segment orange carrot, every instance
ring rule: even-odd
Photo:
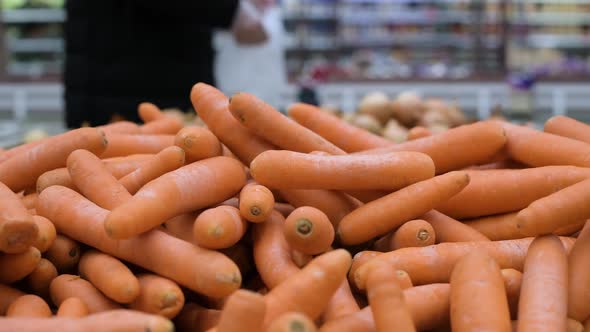
[[[133,154],[154,154],[159,152],[167,147],[174,145],[174,135],[147,135],[143,134],[139,135],[117,134],[107,135],[108,145],[105,151],[100,156],[102,159],[107,158],[125,156]]]
[[[52,220],[59,231],[76,239],[105,253],[137,265],[165,277],[169,278],[190,289],[211,297],[223,297],[229,294],[239,287],[241,283],[241,276],[237,266],[228,258],[220,253],[203,249],[169,235],[161,231],[154,230],[128,240],[115,240],[109,237],[104,230],[104,220],[110,211],[102,209],[72,190],[63,187],[55,186],[45,190],[39,197],[37,208],[40,214]]]
[[[288,150],[307,153],[314,151],[324,151],[336,155],[345,154],[344,151],[317,134],[285,116],[269,105],[252,95],[247,93],[239,93],[232,96],[229,107],[231,113],[240,123],[257,135],[267,140],[280,148]]]
[[[434,244],[435,243],[436,235],[434,230],[430,224],[426,221],[417,219],[418,220],[412,220],[405,223],[396,230],[391,238],[390,245],[391,250],[395,250],[407,247],[422,247]]]
[[[284,217],[276,211],[273,211],[266,222],[255,224],[253,230],[253,243],[254,241],[253,251],[255,264],[260,275],[266,286],[271,289],[282,283],[292,275],[298,272],[299,269],[292,260],[290,248],[285,239],[283,231]]]
[[[451,242],[460,242],[483,241],[490,241],[486,236],[477,230],[470,227],[458,221],[443,214],[436,210],[431,210],[421,217],[421,218],[430,223],[434,230],[436,235],[436,243]]]
[[[51,317],[52,313],[47,303],[41,298],[38,296],[29,294],[20,297],[13,302],[8,308],[6,314],[7,317]]]
[[[34,221],[33,217],[28,213],[27,209],[20,198],[10,189],[0,181],[0,252],[11,253],[21,253],[27,250],[34,242],[38,235],[38,228]]]
[[[362,203],[367,203],[376,200],[385,196],[391,192],[391,190],[383,191],[385,190],[348,190],[344,192],[355,200],[357,200]]]
[[[128,121],[119,121],[112,123],[97,127],[107,135],[114,134],[140,134],[140,127],[136,124],[132,122]]]
[[[238,290],[229,297],[224,306],[220,316],[219,322],[217,326],[217,332],[229,332],[252,331],[262,331],[262,325],[266,310],[265,298],[260,294],[245,290]]]
[[[587,143],[590,143],[590,126],[584,123],[578,121],[569,117],[563,116],[554,116],[545,122],[544,129],[545,132],[552,134],[570,138]]]
[[[127,267],[119,260],[109,255],[101,253],[95,250],[89,250],[80,258],[79,267],[80,276],[88,280],[99,290],[106,296],[119,303],[131,303],[139,294],[139,283],[137,279]]]
[[[201,247],[211,249],[216,249],[229,248],[238,242],[246,232],[248,224],[242,217],[238,209],[231,206],[220,206],[215,208],[205,210],[194,220],[193,233],[195,243]]]
[[[176,135],[178,131],[183,128],[183,123],[179,119],[165,116],[145,124],[139,127],[140,134],[151,135],[162,135],[167,134]]]
[[[567,272],[567,255],[561,242],[557,236],[550,235],[536,238],[530,245],[525,262],[519,305],[517,327],[519,332],[538,331],[565,331],[567,327]]]
[[[76,150],[69,155],[67,162],[67,167],[74,184],[80,191],[84,195],[97,205],[110,210],[115,208],[131,198],[131,194],[117,180],[106,168],[99,158],[85,150]]]
[[[138,105],[138,114],[141,119],[144,123],[148,123],[165,117],[165,114],[162,113],[159,107],[158,107],[154,104],[147,102],[143,102]]]
[[[101,154],[107,146],[107,142],[103,133],[95,128],[80,128],[82,129],[73,130],[61,135],[49,138],[33,148],[21,154],[19,154],[0,164],[0,181],[14,191],[19,191],[27,188],[34,187],[38,177],[45,172],[57,168],[66,166],[66,160],[70,153],[78,149],[84,149],[96,154]]]
[[[8,254],[0,255],[0,272],[0,283],[12,283],[22,279],[35,270],[41,258],[40,251],[33,247],[30,247],[27,251],[17,254]]]
[[[62,317],[79,318],[87,316],[89,312],[87,305],[80,298],[74,297],[70,297],[62,302],[56,314],[57,317]]]
[[[429,129],[421,126],[418,126],[411,128],[408,133],[407,140],[409,141],[430,136],[434,135],[433,134]]]
[[[195,84],[191,91],[191,100],[195,110],[207,125],[209,130],[243,162],[247,165],[260,153],[267,150],[274,149],[273,145],[258,137],[240,124],[232,115],[229,110],[229,102],[227,97],[220,91],[209,85],[202,83]]]
[[[61,234],[58,234],[49,249],[45,252],[45,257],[54,264],[58,271],[63,272],[69,271],[78,264],[80,257],[80,247],[78,243],[70,238]]]
[[[356,287],[354,276],[357,270],[362,266],[373,258],[378,256],[382,253],[378,251],[365,250],[359,252],[355,254],[351,266],[348,277],[349,283],[351,286]]]
[[[25,196],[21,198],[22,204],[26,207],[24,208],[31,209],[35,207],[35,206],[38,195],[36,192],[35,192]]]
[[[209,130],[205,128],[196,126],[188,126],[180,130],[175,137],[175,145],[185,150],[187,163],[191,163],[199,160],[222,155],[222,147],[217,137]]]
[[[580,322],[576,320],[569,318],[567,320],[567,332],[583,332],[586,330],[585,329],[584,325]]]
[[[308,254],[305,254],[299,251],[292,249],[291,252],[291,258],[297,267],[302,268],[310,262],[313,258],[313,256]]]
[[[455,265],[450,280],[450,304],[451,308],[450,313],[453,331],[461,332],[482,330],[511,332],[510,316],[504,283],[498,264],[490,257],[484,253],[476,250],[460,259]],[[371,269],[368,276],[368,282],[371,276]]]
[[[28,275],[26,279],[29,289],[36,294],[41,296],[47,298],[49,294],[49,287],[52,280],[58,276],[58,273],[56,268],[49,260],[42,258],[39,262],[36,268]]]
[[[357,286],[363,289],[369,267],[373,262],[386,261],[397,268],[407,271],[415,285],[420,285],[439,282],[448,282],[452,269],[458,260],[466,254],[475,250],[482,250],[496,261],[501,268],[511,268],[522,270],[527,250],[532,240],[531,238],[492,242],[469,242],[443,243],[433,246],[418,248],[406,248],[386,253],[382,253],[357,269],[354,274],[354,281]],[[568,252],[573,244],[573,238],[562,238],[564,246]]]
[[[451,172],[444,175],[416,183],[372,202],[368,203],[353,211],[342,219],[338,227],[338,234],[343,244],[360,244],[377,236],[385,234],[409,220],[419,217],[437,206],[463,189],[469,183],[469,176],[463,172]]]
[[[168,220],[162,225],[166,233],[190,243],[193,243],[194,239],[193,232],[193,228],[195,220],[200,212],[192,213],[183,214]]]
[[[208,309],[194,303],[186,303],[181,311],[175,319],[175,325],[178,331],[183,331],[204,332],[216,326],[218,323],[221,312],[215,309]]]
[[[403,331],[416,331],[409,309],[405,302],[402,290],[396,280],[395,272],[393,268],[385,263],[375,264],[370,270],[367,281],[367,295],[372,312],[377,332],[382,332],[398,330]]]
[[[359,154],[374,154],[401,151],[413,151],[425,153],[431,157],[435,165],[437,174],[445,173],[449,171],[461,169],[471,165],[475,165],[487,162],[490,158],[502,148],[506,142],[506,137],[502,126],[497,123],[489,122],[478,122],[474,124],[457,127],[440,134],[422,138],[384,148],[369,150],[361,152]]]
[[[174,282],[168,279],[152,274],[142,274],[138,276],[140,289],[139,296],[128,306],[132,309],[163,316],[170,319],[175,317],[181,310],[185,301],[184,294],[178,285]]]
[[[243,187],[246,181],[245,172],[240,162],[227,157],[215,157],[193,163],[163,175],[144,186],[128,201],[115,209],[109,214],[104,223],[108,235],[114,238],[128,238],[156,227],[172,217],[199,209],[232,197]]]
[[[275,206],[275,201],[273,193],[266,187],[253,182],[248,184],[242,188],[239,197],[239,209],[242,217],[251,222],[263,222],[267,220]]]
[[[534,201],[581,181],[590,178],[590,169],[570,166],[548,166],[544,167],[514,170],[496,170],[466,171],[469,175],[471,180],[468,186],[458,194],[441,205],[437,210],[454,218],[463,219],[517,211],[526,207]]]
[[[60,306],[63,301],[71,297],[78,297],[86,304],[90,313],[95,313],[103,311],[119,309],[120,306],[106,297],[89,282],[77,276],[68,274],[63,274],[53,279],[50,285],[50,293],[52,301],[56,306]]]
[[[39,140],[17,146],[10,149],[6,150],[1,153],[0,154],[0,163],[1,163],[19,154],[22,154],[43,143],[50,138],[45,138],[40,140]]]
[[[285,238],[290,247],[305,254],[314,255],[320,254],[329,250],[334,238],[334,229],[327,216],[321,211],[312,207],[301,207],[294,210],[288,217],[283,227]]]
[[[161,151],[150,159],[141,164],[139,168],[121,178],[119,182],[130,194],[134,194],[142,187],[150,181],[159,177],[184,165],[185,161],[185,152],[180,147],[172,146]]]
[[[266,332],[316,332],[317,328],[312,320],[308,317],[300,313],[296,312],[289,312],[280,316],[272,322]]]
[[[522,273],[514,269],[502,269],[501,272],[504,279],[504,284],[506,289],[506,293],[511,316],[514,320],[517,317],[518,307],[522,282]]]
[[[281,214],[285,217],[286,217],[291,213],[293,212],[295,208],[293,205],[287,203],[283,203],[277,202],[274,205],[274,210],[278,211]]]
[[[339,249],[324,254],[317,257],[313,260],[301,270],[272,289],[265,297],[266,306],[265,325],[267,325],[273,320],[282,314],[291,311],[297,311],[307,315],[312,319],[316,319],[323,311],[337,289],[345,278],[351,262],[351,256],[345,249]]]
[[[344,316],[358,312],[360,308],[351,292],[348,280],[344,279],[328,303],[322,315],[323,321],[325,322],[337,319]]]
[[[337,117],[326,112],[322,112],[318,107],[312,105],[301,103],[295,103],[289,107],[288,113],[295,121],[321,136],[346,152],[354,152],[377,148],[391,146],[392,142],[363,129],[351,125]]]
[[[507,135],[508,139],[506,147],[510,158],[528,165],[536,167],[554,165],[567,165],[585,167],[590,166],[590,146],[586,143],[572,139],[538,131],[530,128],[514,125],[507,123],[502,123]]]
[[[516,219],[517,212],[501,214],[467,220],[465,222],[466,225],[474,229],[494,241],[516,239],[524,237],[517,226]]]
[[[9,306],[13,302],[18,298],[26,294],[19,290],[6,285],[0,284],[0,316],[4,316]]]
[[[588,262],[590,251],[590,222],[586,222],[568,257],[568,316],[580,321],[586,321],[590,316],[590,309],[588,306],[588,300],[590,297],[590,271],[588,268]]]
[[[371,190],[375,189],[396,190],[434,176],[434,167],[431,159],[424,154],[413,152],[400,152],[388,154],[369,156],[350,155],[340,156],[326,156],[307,154],[289,151],[282,151],[271,150],[262,153],[251,162],[250,169],[251,174],[257,182],[270,188],[283,189],[325,189],[348,190]]]
[[[337,227],[343,217],[359,206],[351,200],[352,199],[342,192],[323,190],[290,190],[280,190],[279,193],[283,198],[296,208],[304,206],[310,206],[320,210],[326,214],[335,228]]]

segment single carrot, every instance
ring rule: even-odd
[[[379,154],[391,152],[408,151],[413,151],[425,153],[431,157],[434,163],[437,174],[442,174],[454,170],[458,170],[473,165],[481,164],[486,162],[506,144],[506,137],[502,126],[497,123],[486,121],[454,128],[440,134],[426,137],[388,147],[364,151],[358,154]]]
[[[136,124],[132,122],[128,121],[119,121],[112,123],[97,127],[107,135],[114,134],[140,134],[140,127]]]
[[[40,251],[33,247],[29,247],[29,249],[24,252],[16,254],[8,254],[0,255],[0,272],[0,283],[12,283],[22,279],[35,270],[41,258]]]
[[[348,280],[344,279],[328,303],[322,315],[323,322],[325,322],[337,319],[344,316],[358,312],[360,308],[351,292],[350,286]]]
[[[152,103],[147,102],[143,102],[138,105],[138,114],[141,119],[144,123],[148,123],[165,117],[165,114],[162,113],[159,107]]]
[[[312,207],[301,207],[294,210],[287,218],[283,227],[285,238],[290,247],[305,254],[314,255],[320,254],[329,250],[334,238],[334,229],[327,216],[321,211]]]
[[[162,225],[165,232],[175,237],[183,240],[190,243],[194,243],[193,229],[195,220],[200,212],[194,213],[188,213],[177,216],[168,220]]]
[[[396,190],[434,176],[434,166],[431,159],[424,154],[413,152],[400,152],[380,155],[366,156],[353,155],[333,156],[323,156],[287,151],[270,150],[262,153],[253,160],[250,166],[251,174],[257,182],[270,188],[283,189],[324,189],[347,190],[372,190],[376,189],[389,190]]]
[[[439,211],[454,218],[463,219],[517,211],[526,207],[534,201],[581,181],[590,178],[590,170],[585,168],[570,166],[549,166],[535,168],[508,170],[496,170],[466,171],[469,175],[471,180],[467,187],[458,194],[439,206]]]
[[[67,167],[73,182],[83,195],[96,204],[106,209],[112,210],[131,198],[131,195],[125,188],[106,168],[99,158],[85,150],[76,150],[70,154],[67,160]]]
[[[172,217],[199,209],[232,197],[245,185],[246,177],[242,165],[236,160],[226,157],[215,157],[193,163],[163,175],[143,187],[128,201],[115,209],[109,214],[104,223],[108,235],[114,238],[128,238],[156,227]]]
[[[568,257],[568,316],[580,321],[587,321],[590,317],[590,309],[588,306],[588,299],[590,299],[590,270],[588,267],[588,259],[590,259],[590,223],[587,221],[584,227],[578,237]]]
[[[565,331],[567,327],[567,312],[568,308],[567,289],[567,255],[561,242],[557,236],[551,235],[536,238],[530,245],[524,265],[524,270],[519,304],[517,328],[519,332],[536,331]]]
[[[121,178],[119,182],[130,194],[134,194],[142,187],[150,181],[159,177],[166,173],[177,169],[183,166],[185,162],[185,151],[175,145],[162,150],[150,159],[144,162],[135,170]]]
[[[544,129],[545,132],[552,134],[570,138],[587,143],[590,143],[590,127],[586,124],[566,116],[554,116],[545,122]]]
[[[295,207],[292,205],[288,203],[286,203],[276,202],[274,205],[274,210],[278,211],[281,214],[285,217],[286,217],[291,213],[294,211]]]
[[[496,261],[501,268],[512,268],[522,270],[527,250],[532,240],[530,237],[524,239],[489,242],[469,242],[443,243],[433,246],[417,248],[406,248],[386,253],[382,253],[365,264],[358,267],[354,274],[354,281],[357,287],[363,289],[367,274],[368,267],[374,262],[381,261],[386,261],[397,268],[408,272],[415,285],[420,285],[439,282],[448,282],[452,269],[458,260],[465,255],[475,250],[482,250]],[[573,238],[562,238],[564,246],[568,252],[573,244]]]
[[[354,152],[377,148],[391,146],[392,142],[361,128],[351,125],[337,117],[326,112],[322,112],[318,107],[312,105],[301,103],[295,103],[290,106],[288,110],[288,115],[301,125],[304,126],[329,141],[341,149],[347,152]]]
[[[101,154],[107,146],[107,140],[102,132],[94,128],[80,128],[45,140],[40,144],[29,150],[13,157],[0,164],[0,181],[14,191],[19,191],[27,188],[34,187],[38,177],[45,172],[57,168],[66,166],[66,160],[70,153],[78,149],[85,149],[95,154]]]
[[[391,238],[390,245],[391,250],[395,250],[407,247],[422,247],[435,244],[436,234],[432,226],[427,221],[417,219],[415,220],[411,220],[405,223],[396,230]]]
[[[222,145],[216,136],[209,130],[205,128],[196,126],[187,126],[180,130],[175,137],[175,145],[181,148],[185,151],[187,163],[191,163],[199,160],[222,155]]]
[[[139,281],[140,290],[139,295],[128,305],[132,309],[142,311],[148,313],[156,314],[170,319],[175,317],[181,310],[185,301],[184,294],[178,285],[174,282],[168,279],[152,274],[141,274],[136,277]]]
[[[296,312],[288,312],[280,316],[272,322],[266,332],[316,332],[317,328],[314,322],[310,318],[303,314]]]
[[[338,227],[338,235],[343,244],[359,244],[386,233],[396,228],[405,222],[420,216],[434,208],[463,189],[469,182],[469,176],[463,172],[451,172],[446,174],[413,184],[377,200],[366,204],[350,213],[342,219]]]
[[[501,272],[504,282],[511,317],[516,320],[518,309],[518,305],[519,301],[522,282],[522,273],[514,269],[502,269]]]
[[[263,223],[258,223],[253,226],[253,252],[255,264],[259,274],[267,287],[271,289],[282,283],[292,275],[296,274],[300,270],[293,261],[290,248],[284,236],[283,229],[285,219],[278,211],[273,211],[267,221]]]
[[[215,208],[205,210],[194,220],[193,233],[195,243],[201,247],[211,249],[219,249],[231,247],[235,244],[242,238],[246,231],[248,226],[246,220],[242,218],[238,209],[231,206],[220,206]]]
[[[133,154],[155,154],[168,147],[174,145],[174,135],[147,135],[143,134],[139,135],[117,134],[112,134],[107,136],[108,144],[105,151],[101,154],[98,154],[102,159],[107,158],[125,156]]]
[[[71,297],[78,297],[86,304],[90,313],[119,309],[120,306],[106,297],[89,282],[77,276],[68,274],[62,274],[55,278],[54,278],[50,285],[50,295],[54,304],[59,307],[63,301]]]
[[[241,189],[239,196],[239,209],[242,217],[251,222],[265,222],[274,208],[275,202],[273,193],[265,186],[253,182],[248,184]]]
[[[79,275],[89,281],[107,297],[119,303],[130,303],[139,295],[140,287],[138,280],[127,267],[119,260],[109,255],[93,250],[84,253],[80,259],[79,264]]]
[[[176,317],[174,321],[176,327],[178,331],[182,331],[205,332],[214,327],[218,324],[221,313],[220,310],[204,308],[194,303],[190,302],[185,304],[180,313]]]
[[[357,270],[362,266],[373,258],[378,256],[382,253],[378,251],[367,250],[357,252],[354,256],[348,276],[349,285],[352,287],[356,287],[354,276]]]
[[[501,214],[467,220],[465,222],[466,225],[474,229],[494,241],[516,239],[524,237],[517,226],[516,216],[518,212],[513,212],[511,213]]]
[[[260,153],[274,148],[272,144],[257,136],[239,123],[232,115],[229,110],[229,103],[228,99],[222,92],[211,86],[203,83],[198,83],[192,88],[190,97],[195,110],[207,125],[209,130],[243,162],[247,165]]]
[[[405,331],[416,331],[409,309],[406,305],[402,290],[396,280],[394,268],[384,263],[373,265],[369,273],[367,281],[367,295],[373,316],[376,329],[377,332],[383,332],[396,330]]]
[[[89,332],[111,332],[115,331],[136,332],[143,332],[147,331],[156,332],[174,332],[174,325],[168,320],[162,317],[140,313],[135,311],[119,309],[111,311],[99,313],[80,318],[59,317],[57,318],[32,318],[28,317],[8,318],[0,318],[0,326],[6,331],[33,332],[49,331],[72,332],[82,331]]]
[[[101,251],[154,272],[164,277],[169,278],[190,289],[205,295],[218,298],[228,295],[241,285],[241,276],[237,266],[228,258],[220,253],[203,249],[169,235],[161,231],[154,230],[137,237],[126,240],[115,240],[109,237],[104,230],[104,220],[110,211],[102,209],[72,190],[63,187],[55,186],[44,190],[39,198],[37,208],[40,214],[52,220],[59,231]]]
[[[6,314],[7,317],[51,317],[52,313],[48,305],[41,297],[34,295],[29,294],[20,297],[15,300],[8,308]]]
[[[562,227],[578,224],[582,220],[590,219],[590,208],[585,203],[590,197],[590,179],[577,183],[535,201],[517,214],[516,219],[517,226],[523,235],[530,236],[544,234],[549,234]]]
[[[323,311],[333,295],[345,278],[351,262],[351,256],[346,250],[338,249],[324,254],[317,257],[313,260],[301,270],[286,280],[275,287],[265,296],[266,306],[265,325],[267,325],[273,320],[285,312],[294,311],[298,311],[309,316],[312,319],[316,319]]]
[[[34,193],[33,193],[26,195],[21,199],[22,203],[25,207],[25,208],[30,209],[34,208],[35,206],[38,195],[35,191]]]
[[[453,331],[471,331],[482,330],[511,332],[510,316],[504,283],[499,266],[491,257],[484,253],[476,250],[460,259],[454,266],[450,280],[450,304],[451,308],[450,314]],[[368,276],[368,282],[371,276],[371,270]]]
[[[432,136],[433,134],[429,129],[421,126],[417,126],[412,128],[411,128],[408,133],[407,140],[410,141],[415,140],[421,138]]]
[[[283,149],[307,153],[314,151],[324,151],[336,155],[345,154],[344,151],[317,134],[285,116],[269,105],[252,95],[247,93],[239,93],[232,96],[230,100],[229,110],[236,119],[243,125],[257,135],[267,140],[278,147]]]
[[[252,331],[262,331],[262,325],[266,310],[266,306],[264,297],[257,293],[245,290],[239,290],[231,294],[223,307],[216,330],[218,332],[229,332]]]
[[[514,125],[507,123],[502,123],[507,135],[508,139],[506,147],[510,158],[528,165],[536,167],[554,165],[567,165],[585,167],[590,166],[590,145],[576,140],[547,133],[538,131],[530,128]]]
[[[0,182],[0,252],[10,253],[14,254],[26,251],[34,242],[38,235],[38,228],[31,214],[28,213],[27,209],[20,198],[7,186]]]
[[[19,290],[3,284],[0,284],[0,316],[4,316],[6,313],[6,311],[12,302],[14,302],[18,298],[22,296],[27,295]]]
[[[0,154],[0,163],[1,163],[19,154],[22,154],[43,143],[50,138],[43,138],[45,139],[38,140],[28,143],[20,145],[4,151]]]
[[[87,306],[86,303],[79,298],[75,297],[70,297],[63,301],[59,307],[56,316],[58,317],[81,318],[86,316],[90,313]]]
[[[43,257],[39,262],[37,266],[26,278],[27,283],[30,290],[34,293],[45,298],[47,298],[49,294],[49,287],[52,280],[58,276],[57,268],[48,260]]]
[[[421,218],[430,223],[433,228],[436,235],[436,243],[451,242],[460,242],[483,241],[488,241],[490,240],[485,234],[462,223],[436,210],[431,210],[421,217]]]
[[[53,243],[45,253],[45,257],[54,264],[58,271],[63,272],[69,271],[75,267],[78,263],[80,258],[80,247],[78,243],[65,235],[58,234]]]
[[[163,117],[147,123],[139,127],[140,134],[151,135],[163,135],[167,134],[176,135],[178,131],[183,128],[183,123],[179,119],[165,116]]]
[[[359,206],[351,200],[352,199],[342,192],[325,190],[291,190],[280,190],[279,192],[282,197],[294,207],[310,206],[320,210],[326,214],[334,227],[336,228],[344,216],[351,212]]]

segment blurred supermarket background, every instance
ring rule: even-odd
[[[216,40],[218,55],[217,74],[229,82],[218,82],[227,94],[235,92],[233,82],[248,81],[253,91],[280,109],[297,100],[310,101],[344,113],[354,112],[367,94],[380,91],[391,100],[408,91],[423,98],[440,98],[462,110],[468,119],[481,119],[496,115],[539,123],[555,114],[564,114],[590,122],[590,0],[310,0],[281,0],[265,20],[272,33],[265,50],[250,50],[251,66],[269,66],[277,75],[259,82],[247,71],[230,69],[232,50],[222,35]],[[16,143],[23,132],[37,128],[52,133],[63,130],[63,87],[61,80],[64,57],[63,23],[66,19],[63,0],[2,0],[0,15],[0,146]]]

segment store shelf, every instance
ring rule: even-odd
[[[515,24],[542,25],[555,25],[559,26],[568,25],[575,25],[590,24],[590,15],[586,13],[574,13],[552,12],[541,12],[539,13],[513,14],[511,18]]]
[[[527,37],[526,42],[528,46],[538,48],[558,48],[581,49],[586,49],[590,48],[590,37],[572,36],[562,35],[540,34],[532,34]]]
[[[24,39],[7,39],[7,46],[8,50],[12,52],[27,53],[58,53],[64,51],[64,41],[60,38],[28,38]]]
[[[66,17],[66,12],[62,9],[14,9],[2,11],[0,17],[3,23],[7,24],[24,23],[57,23],[64,22]]]
[[[432,11],[396,11],[392,12],[379,12],[377,17],[374,12],[361,13],[363,12],[356,12],[352,14],[343,13],[340,17],[340,22],[344,24],[369,25],[394,24],[424,24],[426,25],[452,23],[470,23],[474,20],[468,12],[454,11],[446,11],[442,12]]]
[[[336,15],[332,13],[332,14],[325,13],[319,14],[308,14],[290,13],[283,14],[283,21],[293,22],[297,22],[320,21],[333,21],[337,19]]]

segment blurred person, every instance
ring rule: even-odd
[[[66,57],[64,74],[65,96],[65,118],[67,127],[74,128],[86,123],[95,126],[107,123],[114,119],[122,118],[138,122],[137,105],[147,100],[163,108],[178,108],[185,111],[191,108],[189,93],[192,86],[197,82],[216,83],[213,72],[214,54],[212,43],[213,28],[231,29],[232,35],[238,43],[252,44],[264,42],[268,37],[252,5],[262,6],[269,0],[222,0],[210,1],[188,0],[170,0],[166,1],[150,0],[66,0],[67,19],[65,26]]]

